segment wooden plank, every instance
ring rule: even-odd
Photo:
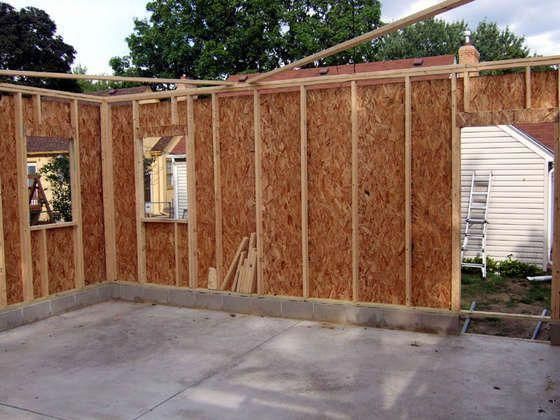
[[[140,136],[140,114],[139,103],[134,100],[132,104],[133,122],[134,159],[135,191],[136,215],[137,251],[137,261],[138,281],[145,284],[147,280],[146,269],[146,253],[145,226],[142,220],[144,217],[144,165],[143,140]]]
[[[240,255],[236,269],[236,271],[234,281],[232,287],[232,291],[240,292],[241,288],[241,277],[246,259],[247,253],[249,252],[245,251],[242,251]]]
[[[529,66],[528,65],[525,69],[525,106],[526,109],[531,109],[532,107],[532,93],[531,72],[531,67]]]
[[[303,297],[309,297],[309,237],[308,196],[308,168],[307,159],[308,149],[307,145],[308,141],[307,112],[307,94],[305,86],[300,86],[300,133],[301,137],[300,146],[301,150],[300,155],[300,163],[301,171],[300,175],[301,181],[301,207],[302,229],[302,265],[303,287]]]
[[[179,223],[174,223],[174,249],[175,271],[175,284],[178,288],[180,285],[180,271],[181,273],[180,264],[180,258],[179,235]]]
[[[104,228],[105,242],[106,264],[106,275],[108,281],[117,281],[116,246],[115,219],[114,187],[113,182],[113,159],[111,129],[111,110],[109,104],[103,103],[101,106],[101,137],[102,159],[103,206],[104,208]]]
[[[177,104],[177,97],[172,97],[170,102],[171,106],[171,125],[175,125],[179,124],[179,118]]]
[[[222,212],[222,195],[221,172],[220,135],[219,102],[217,94],[212,94],[212,124],[213,146],[214,189],[215,205],[215,248],[216,266],[218,282],[221,285],[223,281],[223,235]]]
[[[28,185],[27,172],[27,152],[25,132],[23,112],[23,100],[21,92],[15,95],[15,114],[17,166],[18,192],[18,208],[20,219],[20,224],[19,229],[20,233],[21,261],[21,269],[23,285],[23,295],[24,301],[30,301],[34,299],[33,291],[31,244],[31,238],[29,220]]]
[[[41,296],[49,296],[49,279],[48,256],[48,251],[47,230],[42,230],[40,234],[41,245],[40,246],[39,265],[41,273]]]
[[[38,94],[45,97],[53,98],[68,99],[72,100],[75,99],[79,99],[83,101],[99,103],[103,103],[105,101],[103,99],[97,96],[59,91],[55,90],[31,87],[27,86],[10,84],[4,83],[0,83],[0,91],[6,92],[21,93],[32,95]]]
[[[262,237],[262,212],[263,202],[262,179],[262,133],[261,118],[260,95],[259,91],[255,89],[253,94],[254,116],[254,131],[255,153],[255,178],[256,200],[256,231],[257,253],[257,293],[262,294],[264,289],[263,278],[263,260]]]
[[[197,216],[196,193],[195,136],[194,103],[193,95],[187,95],[187,173],[188,215],[189,267],[189,288],[196,288],[198,284],[197,255]]]
[[[326,49],[263,74],[249,79],[248,83],[254,83],[273,75],[278,74],[297,67],[301,67],[355,47],[413,24],[420,21],[425,20],[473,1],[474,0],[447,0],[408,16],[369,32]]]
[[[353,81],[351,84],[351,122],[352,126],[351,130],[352,152],[352,241],[352,294],[354,302],[359,300],[359,208],[358,185],[358,101],[357,82]]]
[[[38,132],[39,132],[41,124],[42,124],[42,110],[41,97],[39,94],[35,94],[32,99],[33,103],[33,113],[34,129]]]
[[[213,267],[209,267],[208,276],[208,289],[213,290],[217,290],[218,288],[217,270]]]
[[[538,315],[523,314],[511,313],[493,312],[487,311],[479,311],[461,310],[460,313],[462,316],[476,319],[485,318],[511,319],[516,320],[534,320],[536,321],[541,320],[545,322],[555,319],[553,317]]]
[[[405,172],[405,258],[406,306],[412,306],[412,217],[411,194],[412,170],[412,117],[411,100],[412,96],[410,78],[406,76],[405,81],[405,160],[404,164]]]
[[[244,237],[240,244],[230,265],[227,273],[222,282],[221,286],[221,290],[227,290],[229,286],[230,281],[235,277],[237,268],[239,264],[239,260],[242,253],[247,247],[249,242],[249,237]]]
[[[451,113],[452,145],[452,243],[452,274],[451,279],[452,283],[451,290],[451,310],[456,311],[460,310],[461,276],[461,262],[460,258],[461,246],[460,239],[461,235],[460,231],[461,227],[461,153],[460,130],[457,126],[457,76],[453,74],[451,80]]]
[[[79,289],[85,286],[84,252],[83,233],[82,205],[81,186],[80,153],[79,116],[78,100],[73,100],[71,104],[71,123],[73,131],[73,138],[70,145],[71,171],[72,220],[76,223],[75,227],[73,231],[75,279],[75,287]]]
[[[6,274],[5,255],[4,238],[3,215],[3,197],[2,180],[0,176],[0,308],[1,308],[7,305],[7,295]]]
[[[558,245],[560,242],[560,176],[555,172],[554,181],[554,220],[553,224],[554,228],[553,237],[553,261],[552,265],[553,269],[553,276],[551,284],[551,317],[555,320],[560,320],[560,246]],[[560,119],[559,117],[557,124],[555,148],[555,155],[557,159],[560,153]],[[560,88],[560,71],[559,73],[559,90]],[[555,160],[555,165],[559,161]]]
[[[463,97],[464,105],[463,103],[464,112],[470,112],[471,89],[471,88],[469,72],[465,71],[463,74],[463,82],[464,86],[463,93]]]

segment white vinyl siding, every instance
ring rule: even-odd
[[[177,210],[176,214],[176,218],[181,219],[186,218],[187,202],[187,172],[186,163],[183,159],[182,161],[175,161],[175,195],[176,203],[175,205]]]
[[[545,268],[548,261],[547,203],[548,187],[547,179],[548,163],[545,157],[518,139],[510,132],[511,128],[503,129],[498,126],[464,128],[461,135],[462,231],[464,233],[464,220],[467,211],[472,171],[492,171],[493,177],[488,214],[487,256],[497,259],[503,259],[510,255],[516,259]],[[466,256],[475,256],[472,250]]]

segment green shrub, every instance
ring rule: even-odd
[[[525,263],[515,259],[509,258],[501,261],[497,261],[491,258],[487,258],[487,271],[490,273],[495,273],[503,277],[514,278],[524,278],[530,276],[536,276],[545,274],[545,272],[536,265]],[[480,273],[480,269],[477,268],[463,267],[461,272],[469,274],[475,274]],[[479,256],[474,258],[468,258],[464,260],[464,262],[481,264],[482,260]]]

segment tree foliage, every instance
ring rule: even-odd
[[[58,72],[69,73],[76,54],[73,47],[65,43],[62,38],[56,34],[56,25],[45,11],[32,7],[28,7],[17,10],[8,4],[0,1],[0,68],[4,69]],[[20,78],[10,81],[31,86],[73,91],[79,91],[79,87],[75,80],[66,80],[26,78]]]
[[[48,181],[52,188],[52,201],[51,203],[53,211],[59,215],[63,221],[68,222],[72,221],[71,187],[70,172],[70,160],[68,155],[60,155],[51,159],[49,163],[43,166],[40,171],[41,175]]]

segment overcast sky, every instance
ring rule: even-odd
[[[85,65],[90,73],[112,73],[107,61],[113,56],[126,55],[128,50],[125,38],[133,31],[133,18],[147,16],[145,9],[146,0],[0,0],[8,3],[17,8],[32,6],[46,10],[57,25],[58,31],[66,42],[74,46],[78,53],[75,63]],[[496,21],[502,27],[508,26],[519,34],[525,35],[532,51],[542,55],[560,55],[560,9],[558,5],[559,0],[475,0],[477,1],[440,16],[449,21],[464,19],[475,27],[477,22],[486,18],[491,21]],[[383,0],[383,20],[391,21],[435,4],[441,0]]]

